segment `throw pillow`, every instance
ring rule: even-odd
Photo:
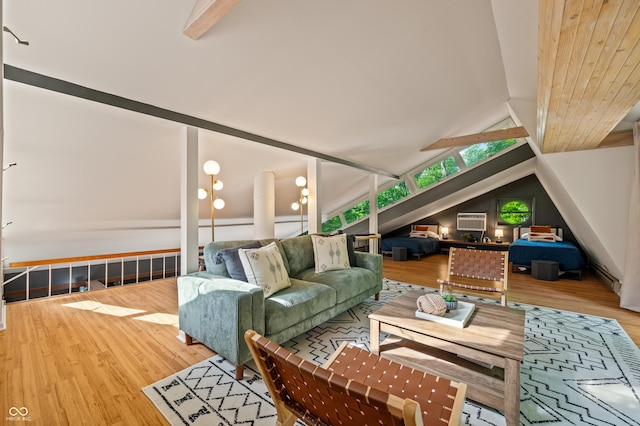
[[[327,237],[316,235],[311,236],[313,245],[315,266],[315,273],[341,269],[349,269],[350,265],[347,246],[347,239],[345,234],[340,234],[335,236]]]
[[[427,236],[431,238],[440,239],[439,235],[436,233],[432,231],[427,231]]]
[[[529,241],[539,241],[552,242],[556,242],[555,236],[556,235],[550,232],[549,233],[543,232],[533,232],[533,231],[529,233],[529,238],[528,236]]]
[[[263,290],[265,299],[278,291],[291,286],[291,283],[283,262],[282,256],[275,242],[273,242],[261,248],[249,249],[239,249],[238,254],[243,266],[248,282],[260,286]]]
[[[357,264],[355,252],[355,235],[351,234],[347,234],[347,247],[350,266],[354,267],[358,265]]]
[[[429,230],[429,226],[427,225],[414,225],[412,231],[425,232]]]
[[[215,258],[217,264],[224,262],[225,266],[230,277],[242,281],[249,282],[245,273],[243,265],[238,254],[238,250],[241,249],[259,248],[262,246],[257,240],[250,243],[218,251]]]
[[[530,228],[530,232],[547,233],[552,233],[551,226],[547,225],[548,226],[538,226],[532,225]]]

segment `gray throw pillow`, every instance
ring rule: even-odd
[[[355,267],[357,266],[354,244],[355,244],[355,235],[353,234],[347,234],[347,245],[349,261],[350,262],[350,266]]]
[[[261,244],[257,241],[253,241],[253,242],[243,245],[218,251],[216,255],[216,263],[219,264],[224,262],[228,273],[231,278],[243,281],[248,282],[247,276],[244,271],[243,265],[238,254],[238,249],[247,249],[260,248]]]

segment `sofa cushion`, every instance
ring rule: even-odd
[[[232,240],[230,241],[218,241],[209,243],[204,247],[203,254],[206,270],[208,272],[215,275],[220,275],[226,277],[231,277],[224,262],[218,263],[216,260],[217,254],[220,250],[233,248],[239,246],[252,243],[256,240]],[[273,239],[264,239],[262,240],[257,240],[259,242],[261,246],[265,246],[276,240]],[[285,259],[285,266],[288,265]]]
[[[224,262],[227,272],[231,278],[247,282],[249,282],[245,273],[243,265],[238,254],[240,248],[244,249],[257,248],[261,247],[261,243],[256,240],[246,244],[218,251],[215,258],[216,264],[220,264],[220,262]]]
[[[374,272],[368,269],[358,267],[354,267],[346,270],[336,270],[318,273],[312,268],[299,274],[296,278],[307,281],[324,284],[333,288],[336,292],[336,303],[340,304],[362,293],[370,291],[376,287],[378,282]]]
[[[265,331],[267,335],[275,334],[332,307],[336,304],[336,293],[334,289],[329,286],[298,280],[291,277],[291,286],[276,293],[265,299]]]
[[[284,250],[283,257],[286,257],[289,267],[289,274],[291,277],[295,277],[301,272],[314,267],[314,257],[313,248],[310,235],[305,235],[303,236],[284,239],[280,241],[281,246]]]
[[[346,234],[341,234],[327,237],[318,235],[311,235],[313,246],[314,254],[315,272],[324,272],[333,270],[348,269],[350,265],[347,246],[347,239]]]
[[[273,242],[264,247],[251,249],[238,248],[238,254],[244,268],[245,273],[249,282],[259,286],[263,289],[265,298],[282,289],[291,285],[283,260],[277,245]]]

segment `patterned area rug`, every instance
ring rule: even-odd
[[[527,305],[510,303],[511,307],[526,310],[524,360],[521,366],[521,425],[640,425],[640,351],[615,320]],[[172,425],[274,425],[276,418],[273,403],[254,364],[246,365],[244,381],[234,381],[235,367],[222,358],[216,356],[142,389]],[[322,364],[344,340],[364,348],[369,348],[369,331],[368,314],[410,289],[423,288],[386,280],[378,303],[371,298],[354,308],[283,345],[293,352],[318,364]],[[494,410],[467,400],[464,409],[463,420],[470,425],[505,425],[504,416]]]

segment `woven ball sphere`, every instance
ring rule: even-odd
[[[447,311],[447,307],[445,302],[443,298],[440,294],[432,293],[434,294],[427,294],[420,296],[417,300],[417,306],[420,311],[428,314],[440,316],[444,315]]]

